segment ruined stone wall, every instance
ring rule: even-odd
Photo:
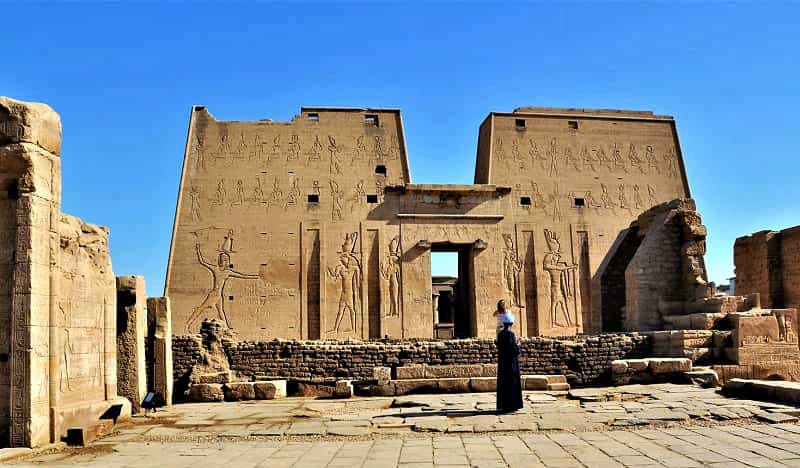
[[[254,342],[222,341],[232,369],[242,380],[277,378],[328,381],[339,379],[367,380],[372,378],[372,367],[383,366],[392,367],[420,364],[438,365],[496,363],[495,341],[486,339],[467,339],[444,341],[424,341],[318,342],[277,340]],[[606,382],[611,361],[628,357],[640,357],[649,355],[649,338],[635,334],[607,334],[588,337],[555,339],[551,338],[530,338],[522,340],[521,371],[525,374],[565,374],[573,385],[584,385]],[[185,390],[191,368],[202,359],[202,344],[199,336],[181,336],[173,338],[174,373],[176,381],[176,393]]]
[[[761,231],[748,236],[744,236],[737,239],[734,246],[734,258],[736,278],[736,295],[759,293],[762,306],[766,308],[778,308],[785,307],[796,308],[800,307],[800,226],[779,231]]]
[[[116,348],[114,340],[114,281],[108,248],[108,230],[60,212],[61,189],[60,164],[61,125],[59,116],[45,104],[22,102],[0,97],[0,248],[0,390],[0,445],[33,447],[59,441],[68,427],[84,427],[94,424],[116,397]]]

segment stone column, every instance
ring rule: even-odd
[[[147,298],[148,337],[150,353],[148,357],[148,366],[149,386],[151,391],[158,393],[162,396],[166,405],[171,405],[172,397],[173,378],[171,314],[169,297]]]
[[[144,278],[140,276],[117,276],[117,391],[118,395],[128,398],[131,403],[133,413],[140,412],[142,402],[147,392],[145,357],[145,339],[147,330],[146,290]]]
[[[0,390],[0,434],[11,447],[34,447],[51,442],[50,406],[56,404],[49,381],[52,369],[51,327],[57,326],[51,319],[53,271],[57,260],[58,218],[60,211],[60,161],[61,125],[59,116],[45,104],[22,102],[0,96],[0,176],[4,194],[0,208],[0,327]]]

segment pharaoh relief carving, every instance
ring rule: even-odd
[[[352,161],[358,161],[366,159],[367,151],[368,151],[365,143],[364,142],[364,135],[361,135],[356,138],[356,142],[354,150],[352,154]]]
[[[279,134],[273,138],[272,146],[267,158],[267,163],[271,163],[272,159],[277,159],[280,157],[281,149],[281,135]]]
[[[654,152],[654,149],[652,145],[647,145],[646,148],[645,157],[648,167],[648,171],[653,171],[658,174],[660,172],[660,168]]]
[[[59,329],[61,349],[59,350],[63,364],[60,368],[59,385],[59,392],[66,393],[72,390],[72,356],[75,350],[70,332],[70,314],[65,310],[70,308],[60,301],[58,304],[60,315],[60,323],[61,325]]]
[[[383,136],[375,136],[374,141],[374,153],[376,161],[383,161],[385,156],[385,151],[383,147],[384,143],[383,142]]]
[[[596,158],[591,153],[588,148],[584,146],[581,151],[580,157],[582,162],[583,170],[587,169],[587,168],[593,172],[597,172],[596,164],[597,162]]]
[[[513,159],[520,169],[525,169],[525,161],[520,151],[518,138],[517,139],[512,140],[512,155]]]
[[[193,144],[192,150],[195,156],[195,167],[196,169],[205,171],[206,169],[205,159],[204,138],[198,134],[194,139]]]
[[[192,186],[190,190],[190,220],[193,222],[197,222],[201,221],[201,214],[200,191],[197,186]]]
[[[288,147],[287,161],[291,161],[299,159],[299,156],[301,151],[301,147],[298,134],[291,135]]]
[[[616,204],[613,202],[607,186],[605,184],[601,184],[601,201],[604,208],[609,209],[613,211],[616,207]]]
[[[561,195],[559,192],[558,186],[556,183],[550,196],[550,200],[552,208],[552,216],[554,221],[562,221],[561,200]]]
[[[396,136],[392,135],[390,138],[390,143],[388,157],[389,160],[395,160],[398,158],[400,149],[399,148],[399,144]]]
[[[343,218],[342,209],[342,200],[344,193],[336,181],[332,180],[331,179],[330,183],[332,198],[332,220],[340,220]]]
[[[503,234],[504,244],[505,242],[503,263],[504,281],[504,285],[507,293],[512,300],[512,306],[521,306],[522,303],[520,299],[521,295],[520,286],[519,275],[522,269],[522,263],[519,257],[518,250],[514,243],[512,236],[509,234]]]
[[[621,209],[630,211],[630,207],[628,203],[624,184],[620,184],[618,188],[618,202]]]
[[[266,203],[265,195],[262,188],[260,178],[257,177],[253,193],[252,203]]]
[[[632,142],[629,146],[628,157],[632,169],[637,168],[643,175],[646,171],[643,166],[643,160],[639,157],[637,152],[636,147]]]
[[[639,186],[635,184],[633,188],[634,192],[634,208],[637,210],[641,210],[643,207],[643,201]]]
[[[532,188],[532,194],[531,198],[533,209],[541,208],[543,212],[547,216],[546,201],[539,188],[537,182],[531,182]]]
[[[231,203],[233,205],[243,205],[245,200],[245,193],[243,181],[241,179],[237,179],[235,187],[235,194],[233,199]]]
[[[558,176],[558,143],[556,138],[552,138],[550,144],[550,148],[548,152],[549,168],[549,172],[550,176]]]
[[[381,266],[381,274],[386,281],[388,287],[389,309],[384,313],[383,317],[399,317],[401,308],[400,305],[401,256],[400,245],[400,236],[395,236],[390,242],[388,248],[388,252]]]
[[[571,147],[568,146],[564,148],[565,156],[565,160],[566,166],[571,167],[577,172],[581,172],[580,163],[580,159],[574,155]]]
[[[338,147],[334,136],[328,134],[328,140],[329,142],[328,149],[330,156],[330,175],[341,175],[341,164],[339,156],[340,148]]]
[[[353,193],[352,202],[352,207],[360,206],[364,206],[366,203],[366,192],[364,187],[364,183],[363,179],[357,183]]]
[[[218,183],[214,199],[212,203],[215,205],[223,205],[225,202],[227,196],[226,192],[224,179],[220,179]]]
[[[560,242],[555,232],[545,229],[544,233],[549,252],[545,254],[543,261],[543,269],[549,274],[549,299],[550,303],[549,314],[551,327],[572,327],[576,325],[577,318],[572,310],[576,295],[575,290],[577,265],[570,265],[560,259],[562,255]]]
[[[309,162],[321,160],[321,155],[323,148],[322,144],[319,139],[319,136],[315,136],[314,142],[308,152],[308,158]]]
[[[338,256],[337,265],[328,268],[328,276],[339,285],[339,299],[336,318],[333,329],[327,331],[328,334],[337,334],[341,332],[357,331],[357,312],[360,308],[361,284],[361,277],[362,271],[360,261],[356,252],[358,232],[346,233],[345,238]],[[349,319],[350,329],[341,330],[341,325],[346,315]]]
[[[651,206],[654,206],[658,204],[658,201],[656,195],[655,188],[651,185],[648,184],[647,186],[649,202]]]
[[[612,152],[612,158],[614,170],[618,172],[621,171],[627,173],[628,171],[624,160],[622,157],[621,152],[616,142],[614,145]]]
[[[293,179],[290,188],[288,192],[287,199],[285,205],[285,209],[287,209],[291,206],[292,207],[297,206],[299,199],[301,194],[299,186],[299,179]]]
[[[275,177],[273,183],[273,188],[271,192],[269,201],[268,205],[269,207],[276,206],[280,206],[283,200],[283,192],[280,186],[280,182],[278,178],[279,177]]]
[[[260,274],[251,274],[239,272],[233,268],[232,257],[234,251],[234,231],[230,228],[225,235],[222,243],[217,252],[216,262],[208,261],[202,253],[199,236],[201,231],[207,236],[211,236],[218,228],[206,228],[200,231],[194,231],[196,256],[199,263],[211,273],[211,284],[202,302],[192,312],[186,324],[186,333],[194,333],[197,322],[204,318],[216,318],[223,321],[230,328],[231,326],[225,309],[224,296],[224,288],[229,279],[260,280],[265,283]],[[209,316],[210,312],[215,316]]]
[[[670,177],[677,177],[678,173],[677,166],[677,159],[674,150],[672,150],[663,156],[663,159],[667,166],[667,172]]]
[[[531,138],[529,141],[529,149],[528,153],[531,158],[532,164],[538,163],[542,171],[545,171],[547,168],[547,157],[541,154],[534,140]]]

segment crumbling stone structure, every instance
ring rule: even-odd
[[[374,379],[373,370],[378,367],[393,368],[414,365],[442,365],[495,364],[497,359],[494,341],[490,339],[469,339],[440,341],[418,340],[403,341],[391,340],[361,342],[357,341],[301,341],[297,340],[245,341],[223,337],[219,339],[221,350],[212,354],[225,360],[224,364],[216,361],[212,371],[207,370],[197,373],[196,367],[207,368],[209,344],[204,344],[202,336],[174,336],[173,347],[176,394],[185,393],[190,384],[197,382],[222,382],[217,379],[199,377],[215,375],[219,368],[226,372],[225,376],[235,381],[258,381],[274,379],[284,379],[296,382],[321,382],[331,384],[338,380],[368,381]],[[609,383],[611,362],[618,359],[650,356],[649,337],[635,334],[608,334],[571,339],[535,337],[523,339],[520,363],[522,374],[565,375],[572,385]],[[220,389],[219,400],[223,400]]]
[[[762,231],[736,239],[734,246],[734,258],[736,278],[735,287],[736,294],[759,293],[763,307],[776,308],[800,308],[800,225],[780,231]]]
[[[117,388],[118,394],[125,397],[131,401],[133,413],[141,412],[141,404],[147,393],[145,350],[146,338],[148,333],[147,324],[146,282],[142,276],[120,276],[116,278],[117,294],[117,365],[118,375]]]
[[[0,253],[0,376],[0,444],[18,447],[33,447],[59,441],[70,428],[102,433],[110,421],[130,414],[130,406],[124,398],[117,397],[115,285],[108,248],[108,230],[61,213],[61,178],[60,165],[61,125],[59,116],[45,104],[20,102],[0,96]]]
[[[173,306],[175,333],[196,334],[204,318],[217,319],[246,339],[323,339],[432,338],[437,331],[431,271],[431,253],[453,251],[459,255],[458,293],[451,331],[457,338],[495,336],[493,308],[500,297],[517,313],[519,334],[526,336],[565,336],[617,328],[594,301],[595,278],[620,232],[649,207],[690,195],[674,120],[647,112],[522,107],[511,113],[490,113],[479,128],[474,185],[412,184],[400,111],[393,109],[304,108],[289,122],[218,121],[205,107],[195,106],[191,114],[165,288]]]

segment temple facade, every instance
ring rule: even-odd
[[[518,317],[518,333],[524,336],[560,336],[614,330],[626,323],[600,307],[599,291],[614,291],[598,272],[618,239],[638,216],[655,205],[690,195],[674,119],[646,112],[525,107],[510,113],[490,113],[479,128],[474,185],[412,184],[400,111],[395,109],[306,108],[289,122],[218,121],[205,107],[195,106],[191,113],[164,293],[171,299],[174,333],[197,333],[203,318],[220,319],[243,338],[347,339],[495,336],[494,308],[499,298],[511,305]],[[442,285],[431,275],[431,253],[457,252],[458,276]],[[616,301],[605,297],[605,309]]]

